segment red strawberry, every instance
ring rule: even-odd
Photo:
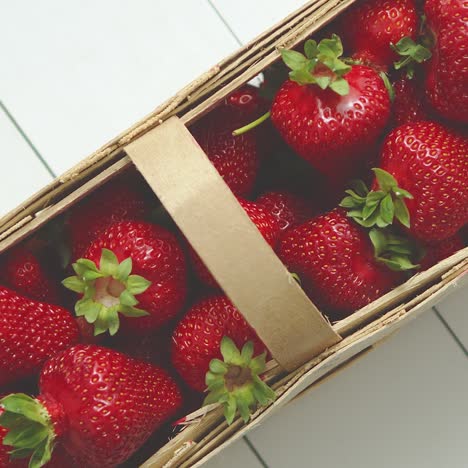
[[[375,259],[372,244],[364,230],[352,222],[341,209],[335,209],[286,232],[282,237],[278,246],[278,255],[290,271],[298,275],[305,291],[316,305],[333,320],[341,319],[376,299],[398,284],[401,279],[401,275],[390,270]]]
[[[291,69],[290,79],[282,85],[273,102],[271,110],[272,122],[286,142],[303,158],[328,178],[329,183],[335,188],[340,187],[364,165],[368,154],[372,151],[385,127],[390,115],[390,101],[389,94],[381,77],[371,68],[359,65],[349,66],[339,59],[342,53],[341,41],[336,35],[332,39],[323,39],[319,45],[310,40],[305,43],[305,56],[295,51],[283,50],[283,59]]]
[[[68,223],[72,247],[72,260],[75,261],[82,256],[92,241],[112,224],[122,221],[133,220],[143,220],[149,211],[149,204],[141,188],[146,184],[138,177],[122,177],[107,184],[95,192],[78,205],[72,209]]]
[[[258,88],[248,85],[244,85],[229,95],[225,101],[225,105],[230,108],[232,112],[236,112],[240,115],[253,115],[265,109],[266,103],[262,97],[259,94]]]
[[[424,242],[438,241],[452,236],[468,222],[468,144],[468,140],[438,124],[433,122],[422,121],[404,125],[397,128],[388,135],[383,145],[379,169],[374,169],[376,176],[372,192],[360,196],[346,206],[354,210],[349,214],[359,223],[366,227],[377,226],[384,227],[392,223],[395,218],[408,228],[412,235]]]
[[[460,235],[456,234],[454,236],[435,243],[424,245],[426,253],[419,263],[421,271],[425,270],[429,268],[455,253],[465,247],[464,243]]]
[[[462,123],[468,123],[468,25],[466,20],[468,13],[468,4],[463,0],[427,0],[425,4],[425,12],[428,28],[431,32],[435,42],[432,52],[432,58],[428,65],[428,71],[426,81],[426,88],[427,96],[433,107],[445,118]]]
[[[392,110],[393,110],[393,125],[398,126],[409,123],[428,119],[428,113],[425,105],[422,84],[416,77],[411,79],[405,76],[402,76],[392,84],[395,94]]]
[[[254,112],[259,112],[263,106],[256,89],[250,86],[245,86],[228,97],[225,103],[212,111],[191,127],[191,131],[198,142],[226,183],[235,194],[241,196],[247,196],[253,189],[263,151],[264,139],[261,129],[246,134],[238,137],[233,136],[232,133],[235,129],[244,125],[250,120]]]
[[[210,361],[215,358],[221,358],[220,344],[224,335],[231,338],[238,347],[242,347],[247,341],[253,341],[256,354],[264,351],[265,347],[254,331],[247,323],[240,313],[224,295],[216,295],[201,300],[191,308],[179,323],[173,333],[172,354],[172,363],[186,383],[192,388],[200,392],[204,391],[207,386],[205,382],[205,376],[209,368]]]
[[[281,229],[280,224],[276,217],[265,207],[257,203],[238,198],[239,203],[256,226],[262,235],[271,247],[274,248],[278,239]],[[189,246],[189,254],[194,270],[201,282],[210,287],[218,287],[217,283],[196,252]]]
[[[150,334],[178,314],[184,304],[187,290],[185,257],[175,236],[160,226],[148,223],[127,221],[114,224],[98,236],[89,247],[84,256],[73,265],[76,276],[65,279],[63,285],[83,296],[74,307],[78,316],[85,316],[87,320],[95,325],[95,335],[109,331],[112,336],[118,331],[120,325],[119,314],[124,315],[123,325],[127,332],[139,334]]]
[[[263,194],[256,200],[257,204],[265,207],[271,214],[277,218],[282,231],[294,226],[300,224],[313,217],[313,215],[317,213],[318,209],[314,206],[312,202],[290,192],[284,191],[271,191]]]
[[[360,60],[365,64],[374,65],[386,71],[391,66],[393,61],[397,60],[398,55],[390,46],[396,44],[404,37],[416,38],[418,23],[417,13],[414,0],[374,0],[364,1],[360,0],[341,16],[340,29],[344,43],[354,58]]]
[[[20,245],[7,252],[2,262],[0,275],[2,282],[21,294],[35,300],[57,304],[61,301],[58,287],[58,283],[54,282],[51,276],[39,259],[34,253],[24,246]]]
[[[93,324],[87,322],[86,318],[84,316],[80,316],[75,318],[80,334],[80,343],[93,344],[98,344],[100,337],[94,335],[94,328]]]
[[[43,363],[50,357],[78,342],[79,334],[75,320],[69,312],[61,307],[31,300],[1,286],[0,287],[0,387],[19,379],[30,376],[38,372]]]
[[[68,453],[84,466],[95,467],[113,467],[123,462],[144,443],[151,433],[176,413],[182,404],[181,394],[175,383],[165,371],[149,364],[132,359],[116,351],[92,345],[77,345],[50,359],[43,368],[40,379],[40,396],[34,399],[23,394],[14,394],[0,400],[5,411],[0,418],[0,425],[9,425],[9,433],[14,438],[27,427],[31,435],[30,443],[22,453],[24,457],[32,457],[36,462],[35,467],[43,466],[49,459],[55,441],[62,443]]]

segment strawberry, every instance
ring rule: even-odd
[[[274,125],[284,139],[297,153],[325,176],[332,187],[340,187],[364,165],[368,154],[376,144],[390,117],[390,97],[383,80],[372,68],[360,65],[348,66],[339,58],[342,54],[341,40],[335,35],[330,39],[324,39],[319,44],[309,39],[305,44],[305,56],[295,51],[282,50],[283,59],[291,70],[289,79],[281,87],[276,95],[271,108],[271,118]]]
[[[468,27],[466,19],[468,14],[468,6],[464,0],[427,0],[424,9],[427,21],[427,26],[434,41],[432,52],[432,58],[428,64],[427,76],[425,86],[428,99],[437,112],[447,119],[461,123],[468,123]]]
[[[376,299],[397,285],[401,280],[401,274],[390,270],[382,263],[387,263],[384,258],[379,258],[382,262],[376,259],[373,247],[366,232],[350,220],[343,209],[334,209],[286,232],[280,240],[277,251],[280,258],[289,270],[298,276],[305,291],[314,303],[319,307],[333,320],[341,319]]]
[[[256,89],[251,86],[245,86],[230,95],[223,104],[212,111],[191,127],[191,132],[212,163],[234,194],[241,196],[249,195],[254,185],[263,151],[264,137],[260,129],[237,138],[232,135],[233,130],[249,121],[253,113],[262,109],[263,104]]]
[[[411,79],[406,76],[401,76],[393,83],[393,87],[395,95],[392,108],[393,114],[392,124],[395,127],[408,123],[424,120],[428,120],[429,115],[426,108],[424,95],[421,81],[415,77]]]
[[[253,222],[269,245],[274,248],[278,239],[281,229],[280,224],[276,217],[265,207],[257,203],[238,198],[239,203]],[[196,274],[202,283],[213,288],[218,287],[217,283],[196,252],[189,246],[189,255]]]
[[[187,290],[185,258],[179,243],[174,235],[160,226],[148,223],[127,221],[113,224],[93,241],[82,258],[72,265],[76,275],[64,280],[63,285],[83,296],[75,305],[76,316],[84,316],[89,323],[93,323],[96,335],[109,331],[112,336],[119,330],[120,324],[119,314],[124,315],[123,324],[126,331],[132,334],[150,334],[177,315],[184,304]]]
[[[438,242],[424,245],[426,253],[420,261],[421,272],[429,268],[455,253],[465,247],[464,243],[460,235],[456,233],[456,235]]]
[[[283,231],[289,228],[302,223],[311,218],[317,213],[318,209],[308,200],[291,192],[285,191],[271,191],[263,193],[256,201],[256,203],[266,208],[278,220],[280,229]]]
[[[113,467],[123,462],[144,443],[151,433],[176,413],[182,404],[181,394],[176,384],[165,371],[149,364],[132,359],[116,351],[93,345],[76,345],[50,359],[43,368],[40,378],[40,394],[36,399],[23,394],[12,394],[0,400],[4,412],[0,417],[0,425],[9,428],[9,443],[15,448],[21,448],[19,454],[25,458],[31,458],[30,466],[39,468],[49,461],[56,442],[62,443],[67,452],[84,466],[95,467]],[[27,443],[20,436],[27,429],[28,433]]]
[[[83,256],[90,243],[99,235],[112,224],[122,221],[138,220],[142,221],[148,214],[150,207],[141,187],[145,185],[143,181],[139,177],[122,177],[106,184],[71,210],[70,217],[68,221],[69,234],[71,242],[73,261]]]
[[[214,295],[199,301],[192,306],[176,327],[172,336],[173,342],[171,352],[173,365],[186,383],[195,390],[201,392],[206,389],[205,376],[209,368],[210,361],[215,358],[221,358],[220,345],[223,335],[231,338],[237,346],[241,347],[249,340],[253,342],[256,353],[264,352],[265,347],[254,331],[227,297],[223,295]]]
[[[352,57],[364,63],[386,71],[399,56],[391,47],[392,44],[396,44],[404,37],[416,38],[418,27],[418,21],[416,8],[414,0],[376,0],[364,1],[360,0],[342,15],[339,28],[344,42]]]
[[[275,393],[258,377],[265,369],[267,353],[264,345],[227,297],[218,294],[204,299],[193,305],[177,326],[172,337],[172,363],[186,383],[195,390],[200,392],[208,388],[209,393],[206,398],[204,404],[220,402],[224,405],[226,421],[231,424],[238,409],[245,422],[249,419],[251,409],[255,408],[258,402],[263,405],[275,399]]]
[[[468,222],[468,157],[468,140],[437,123],[424,121],[404,125],[395,129],[387,136],[382,149],[380,167],[374,170],[376,175],[372,192],[348,196],[344,206],[353,210],[348,214],[365,227],[377,226],[382,228],[393,223],[395,218],[408,229],[414,237],[424,242],[438,241],[452,236]]]
[[[60,297],[58,285],[36,255],[24,245],[19,245],[8,251],[2,261],[0,277],[3,283],[10,287],[19,293],[37,301],[46,302],[57,304],[60,302]]]
[[[75,320],[68,311],[58,306],[32,300],[19,295],[8,289],[0,286],[0,387],[7,384],[32,375],[39,371],[43,363],[50,357],[78,342],[79,334]]]

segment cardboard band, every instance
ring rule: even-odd
[[[232,193],[190,133],[177,117],[173,117],[127,146],[124,149],[225,292],[266,345],[279,364],[287,370],[292,370],[321,352],[341,339],[308,298],[286,269],[239,204]]]

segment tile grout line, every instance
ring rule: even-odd
[[[269,467],[254,445],[247,436],[243,436],[243,439],[249,448],[263,468],[269,468]]]
[[[22,128],[12,114],[0,99],[0,107],[8,118],[15,128],[17,130],[33,152],[37,157],[42,164],[50,175],[54,178],[57,177],[55,173],[35,146],[26,134]]]
[[[207,0],[208,3],[211,7],[215,13],[228,30],[233,37],[240,46],[241,46],[245,45],[243,43],[234,31],[230,25],[218,9],[213,3],[212,0]]]
[[[460,339],[452,328],[445,319],[435,305],[432,308],[435,314],[447,331],[451,336],[465,355],[467,358],[468,356],[468,350],[464,345]]]

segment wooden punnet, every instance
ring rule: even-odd
[[[407,323],[449,293],[467,283],[468,249],[462,250],[426,271],[417,274],[405,283],[342,321],[331,325],[310,301],[264,240],[187,129],[194,122],[242,84],[253,78],[279,58],[278,49],[295,47],[349,6],[355,0],[316,0],[310,2],[187,86],[149,115],[57,179],[0,220],[0,253],[29,236],[46,223],[67,210],[78,201],[132,165],[136,166],[226,293],[269,348],[274,359],[268,365],[267,380],[277,393],[277,400],[269,406],[260,408],[246,426],[239,417],[229,426],[224,422],[222,408],[216,407],[202,413],[142,466],[148,467],[179,467],[198,466],[224,447],[243,435],[272,412],[326,375],[331,373]]]

